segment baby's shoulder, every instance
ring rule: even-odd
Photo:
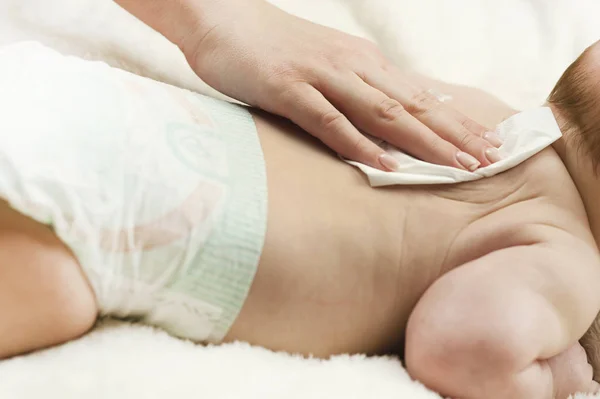
[[[505,180],[506,185],[499,181],[495,184],[500,187],[510,186],[508,193],[498,204],[496,209],[483,217],[481,221],[496,224],[514,238],[509,245],[520,245],[539,242],[546,242],[553,246],[568,241],[580,242],[584,245],[596,245],[590,228],[587,214],[581,197],[565,166],[552,148],[548,148],[516,168],[500,176],[498,180]]]

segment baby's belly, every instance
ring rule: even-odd
[[[419,189],[372,189],[360,171],[341,161],[305,133],[284,122],[254,115],[266,161],[269,194],[267,235],[257,274],[245,304],[227,339],[240,339],[273,349],[320,355],[347,352],[382,352],[401,344],[406,321],[418,297],[437,275],[435,257],[413,256],[417,253],[433,255],[442,250],[443,242],[432,243],[431,251],[416,251],[413,240],[404,235],[408,224],[415,225],[409,203],[417,201],[421,210],[427,208],[427,199]],[[420,235],[412,228],[411,235]]]

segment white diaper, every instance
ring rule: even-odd
[[[560,129],[550,109],[546,107],[542,107],[522,112],[511,117],[498,125],[495,131],[504,142],[499,150],[504,159],[500,161],[472,172],[446,166],[442,166],[422,161],[404,153],[393,146],[380,140],[373,140],[384,150],[398,160],[400,166],[396,172],[385,172],[357,162],[351,161],[346,161],[360,169],[367,175],[371,186],[433,184],[447,184],[471,181],[498,174],[514,167],[528,159],[550,145],[562,136]]]
[[[95,292],[101,314],[123,317],[134,317],[163,328],[176,335],[195,340],[217,342],[223,338],[242,306],[256,270],[266,232],[266,174],[260,143],[250,114],[243,108],[147,79],[95,62],[68,57],[35,43],[23,43],[0,48],[0,196],[18,211],[52,228],[61,240],[71,248]]]

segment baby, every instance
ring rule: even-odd
[[[164,97],[150,96],[143,80],[121,74],[117,83],[105,82],[88,96],[76,91],[95,75],[55,74],[55,81],[74,79],[71,107],[89,104],[88,113],[65,112],[66,108],[48,102],[48,110],[31,108],[48,93],[39,88],[52,77],[47,77],[28,88],[28,100],[20,102],[9,92],[1,95],[4,119],[20,114],[32,116],[18,119],[31,128],[2,134],[7,138],[1,145],[0,191],[18,192],[0,207],[0,252],[4,261],[0,271],[0,357],[7,357],[65,342],[88,332],[99,313],[141,319],[179,336],[203,342],[245,341],[268,348],[323,357],[341,353],[402,354],[410,374],[432,389],[454,398],[565,398],[572,393],[597,391],[581,340],[598,372],[600,330],[593,321],[600,309],[600,212],[596,207],[600,189],[596,174],[600,137],[596,123],[596,99],[600,93],[600,43],[591,47],[565,72],[548,101],[564,137],[520,166],[494,177],[457,185],[371,188],[360,171],[348,165],[289,122],[250,110],[257,131],[244,129],[247,110],[162,86]],[[122,162],[119,154],[126,153],[134,138],[163,134],[148,123],[134,135],[130,131],[138,122],[131,114],[151,120],[175,99],[193,136],[170,133],[164,143],[178,156],[169,161],[168,155],[144,156],[137,165]],[[101,223],[106,204],[143,180],[167,179],[164,191],[140,191],[118,216],[124,221],[133,220],[153,205],[143,198],[167,202],[180,185],[192,187],[177,210],[146,224],[125,223],[111,230]],[[485,126],[492,126],[517,113],[485,93],[414,76],[422,86],[452,95],[452,106]],[[34,130],[63,131],[77,126],[75,140],[94,134],[101,138],[86,157],[74,158],[72,145],[62,136],[29,141],[27,147],[9,144]],[[210,140],[227,140],[206,131],[214,128],[245,143],[241,152],[233,141],[226,145],[218,167],[202,164],[198,150]],[[49,168],[77,164],[54,174],[76,179],[75,169],[92,171],[104,156],[111,159],[116,168],[92,174],[62,191],[51,185]],[[91,112],[106,107],[101,95],[114,83],[140,95],[110,106],[108,115]],[[58,152],[45,158],[43,171],[30,167],[20,159],[40,159],[48,148]],[[97,213],[66,207],[76,197],[97,207]],[[93,191],[113,177],[121,193]],[[110,130],[97,130],[110,119],[130,121]],[[152,164],[142,178],[129,178],[130,170]],[[401,115],[380,110],[384,123],[394,124]],[[121,147],[106,146],[102,134],[113,135]],[[177,167],[177,162],[198,172],[197,179]],[[11,77],[14,81],[30,63],[24,61]],[[135,107],[149,97],[153,105],[141,110]],[[423,112],[436,101],[420,102]],[[38,78],[24,72],[29,82]]]

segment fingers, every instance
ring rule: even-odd
[[[297,84],[280,96],[280,103],[276,112],[289,119],[320,140],[334,151],[346,158],[360,162],[381,170],[393,171],[397,169],[398,165],[397,161],[357,130],[349,120],[337,109],[317,90],[309,84]]]
[[[454,145],[437,134],[413,116],[397,101],[377,89],[370,86],[357,76],[353,74],[343,79],[331,78],[325,86],[324,91],[333,104],[349,117],[352,123],[367,133],[380,138],[406,152],[425,161],[474,171],[482,163],[466,153],[462,152]]]
[[[501,156],[496,148],[502,144],[499,138],[489,132],[482,126],[442,103],[431,93],[420,91],[403,79],[402,73],[381,70],[377,75],[360,77],[353,72],[341,73],[337,72],[320,78],[318,85],[301,82],[289,84],[285,91],[279,94],[273,111],[291,120],[344,157],[384,170],[396,170],[398,162],[363,135],[359,130],[382,139],[404,151],[425,161],[472,171],[500,160]]]
[[[557,397],[566,397],[577,392],[596,393],[599,387],[597,383],[592,379],[594,370],[588,362],[587,356],[583,347],[578,342],[569,348],[548,360],[548,365],[551,367],[555,390]]]
[[[599,385],[596,381],[592,380],[590,384],[589,389],[587,392],[591,393],[596,394],[600,392],[600,383]]]
[[[367,84],[371,85],[387,95],[401,103],[410,114],[442,138],[455,146],[459,149],[473,156],[484,166],[499,161],[501,157],[497,149],[502,143],[498,137],[484,127],[443,103],[433,94],[412,85],[404,79],[401,72],[392,67],[386,71],[378,72],[365,76]]]
[[[408,111],[423,123],[436,132],[439,136],[452,143],[462,150],[472,155],[480,161],[484,167],[501,159],[498,149],[488,141],[483,138],[487,130],[475,122],[440,102],[437,98],[425,91],[421,91],[408,100],[406,107]],[[494,137],[498,142],[499,138]]]

